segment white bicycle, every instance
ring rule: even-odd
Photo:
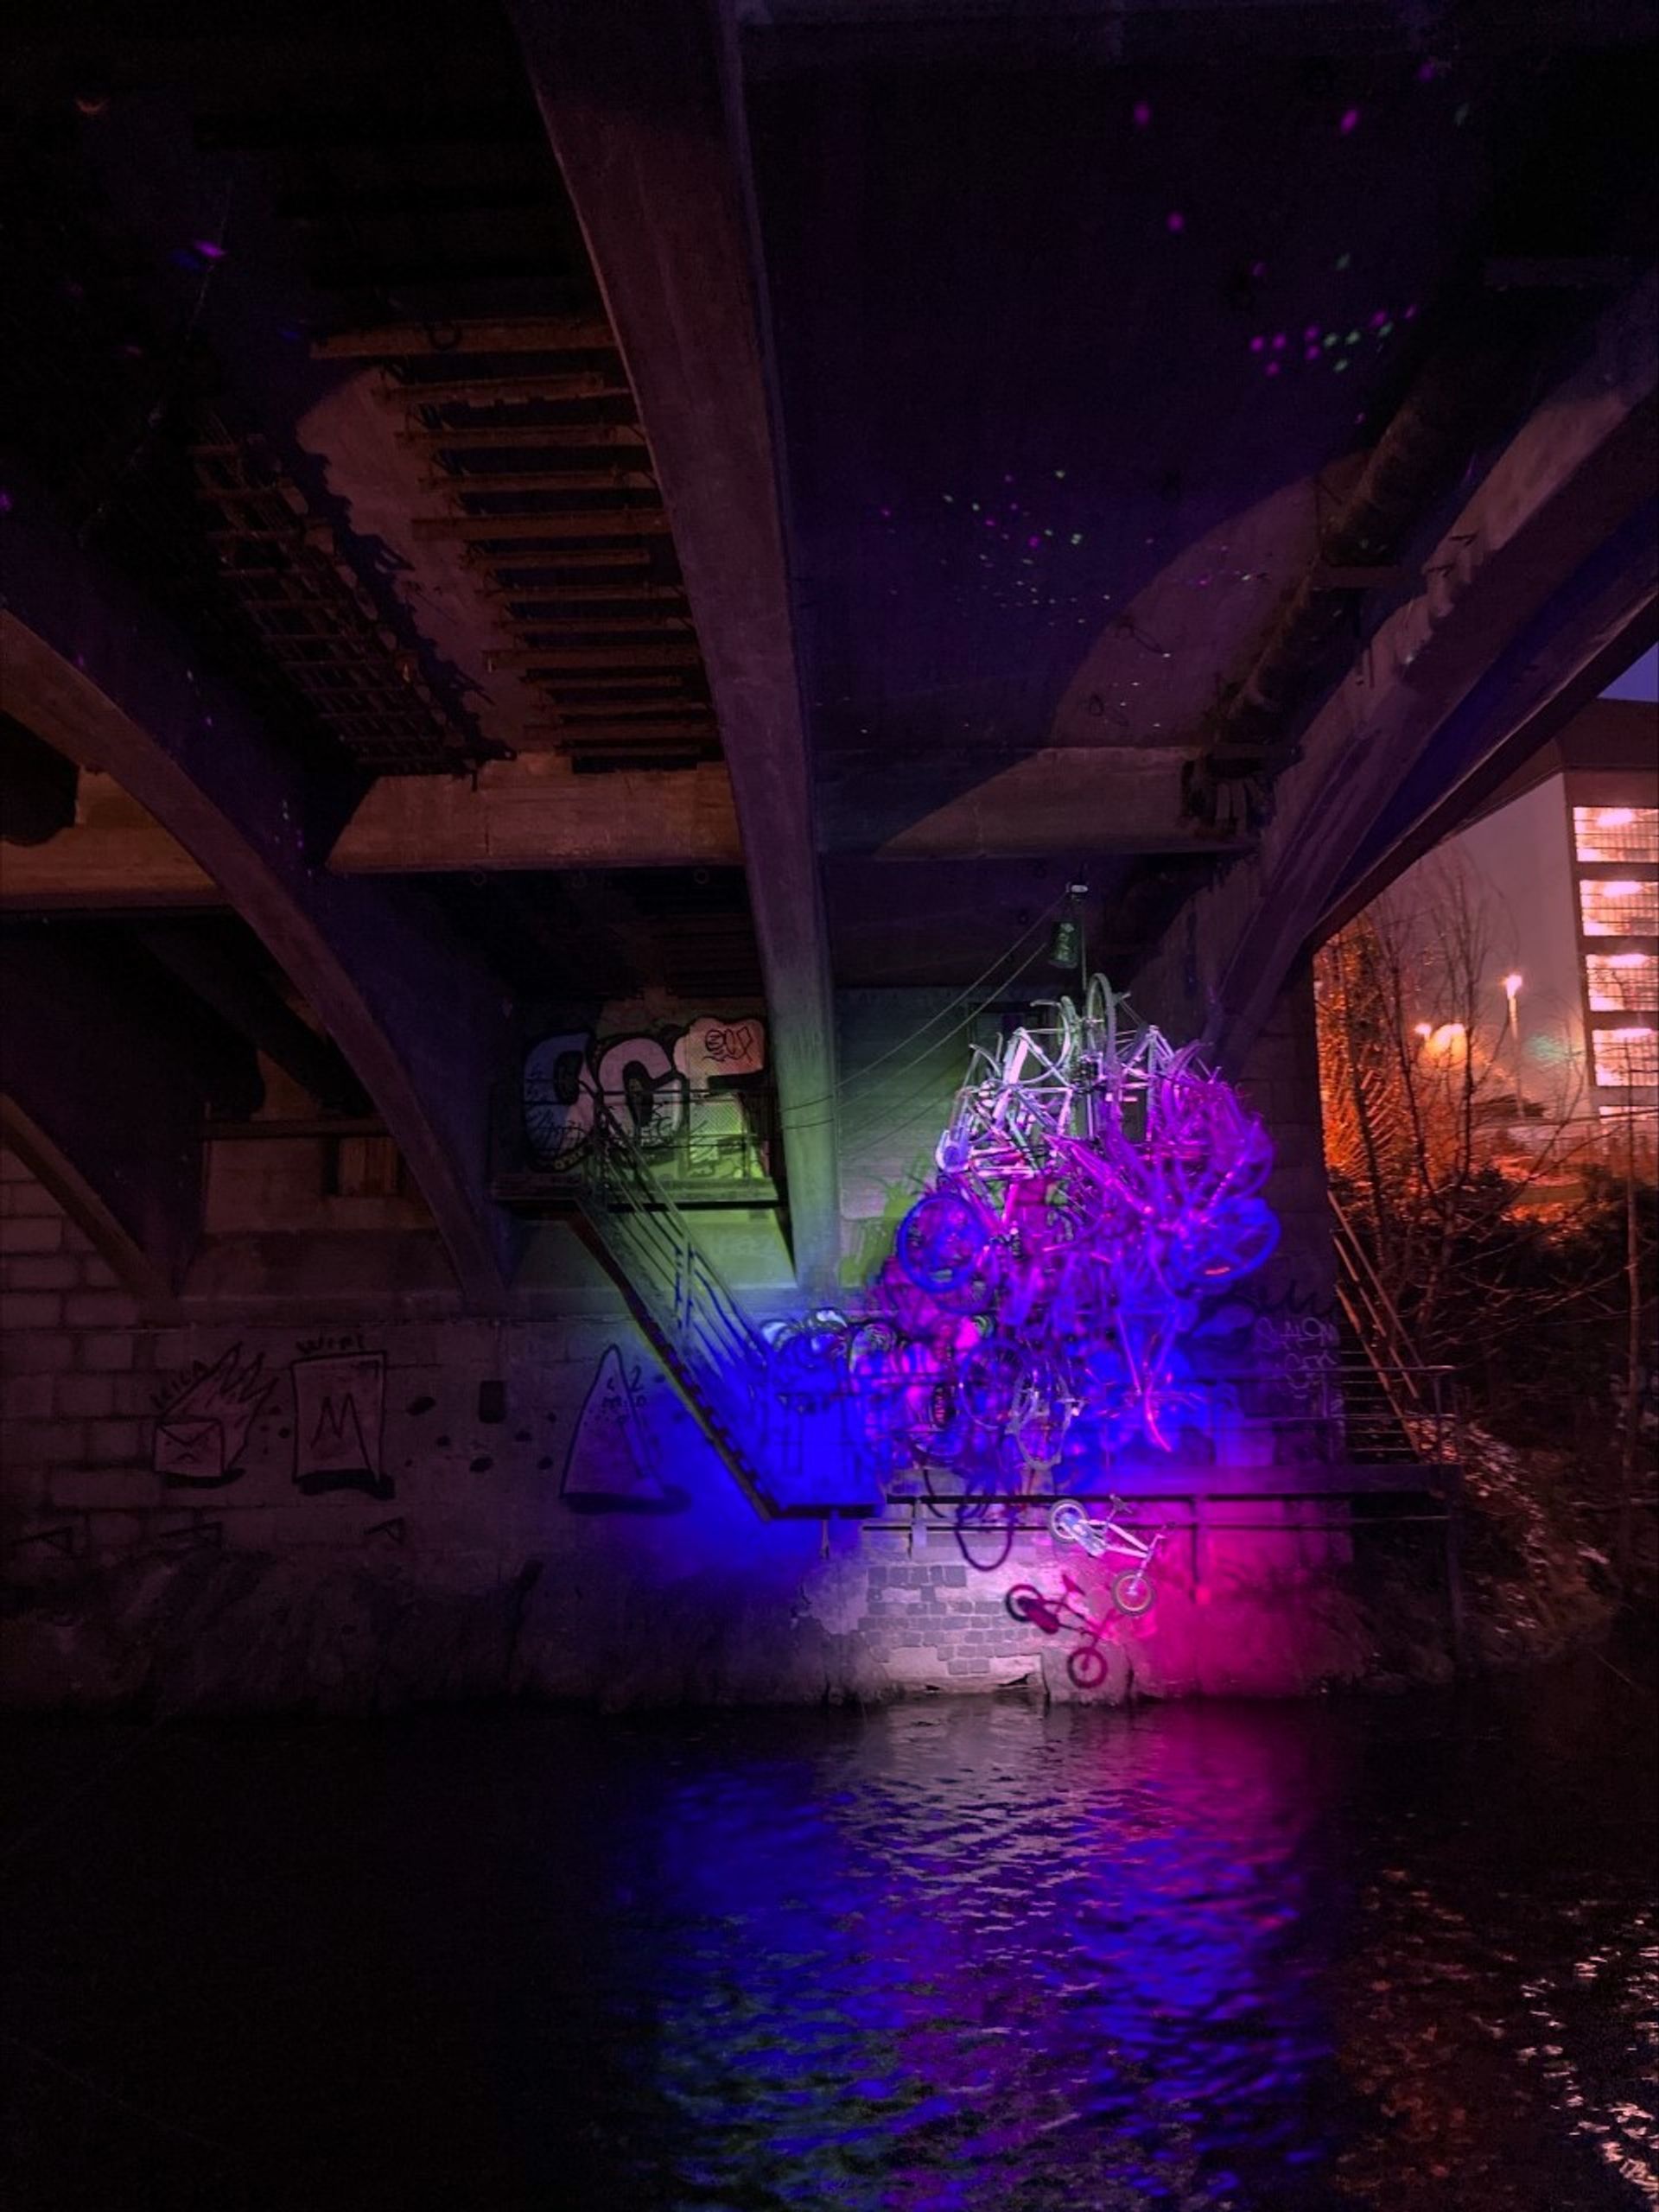
[[[1113,1553],[1132,1559],[1135,1564],[1114,1574],[1110,1585],[1111,1598],[1121,1611],[1130,1616],[1142,1615],[1151,1607],[1155,1593],[1151,1571],[1168,1533],[1162,1525],[1144,1534],[1117,1518],[1126,1509],[1124,1500],[1114,1495],[1106,1500],[1106,1518],[1092,1519],[1079,1501],[1066,1499],[1056,1501],[1047,1515],[1050,1534],[1058,1541],[1076,1543],[1092,1559]]]

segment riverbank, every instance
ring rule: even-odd
[[[1040,1529],[1014,1533],[990,1515],[901,1531],[734,1529],[730,1550],[677,1551],[665,1535],[598,1516],[558,1522],[559,1547],[507,1563],[385,1544],[346,1554],[314,1547],[280,1554],[188,1540],[90,1563],[46,1560],[7,1592],[0,1648],[0,1704],[96,1712],[386,1713],[413,1706],[514,1697],[622,1707],[759,1703],[873,1705],[906,1695],[1018,1694],[1047,1702],[1400,1690],[1540,1663],[1605,1637],[1618,1605],[1606,1558],[1580,1533],[1536,1462],[1489,1448],[1470,1471],[1462,1522],[1459,1652],[1443,1525],[1422,1511],[1335,1522],[1327,1505],[1217,1511],[1165,1547],[1149,1611],[1129,1618],[1112,1604],[1109,1570]]]

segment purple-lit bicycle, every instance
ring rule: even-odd
[[[1049,1530],[1057,1541],[1076,1543],[1092,1558],[1099,1558],[1109,1552],[1134,1559],[1135,1565],[1114,1574],[1110,1586],[1113,1600],[1122,1612],[1132,1616],[1142,1615],[1151,1607],[1155,1592],[1151,1573],[1168,1532],[1161,1525],[1144,1534],[1116,1517],[1126,1510],[1123,1499],[1115,1496],[1107,1499],[1105,1518],[1092,1519],[1079,1502],[1066,1498],[1056,1502],[1048,1514]]]

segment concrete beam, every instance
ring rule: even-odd
[[[243,949],[240,957],[222,941],[222,932],[159,918],[140,923],[134,934],[145,952],[249,1044],[290,1077],[327,1113],[351,1118],[365,1115],[368,1103],[333,1040],[321,1035],[286,1001],[276,981]]]
[[[1424,566],[1425,588],[1387,619],[1300,740],[1300,758],[1274,785],[1274,814],[1255,851],[1187,904],[1134,983],[1137,1006],[1154,1018],[1203,1031],[1230,1065],[1239,1065],[1294,966],[1358,867],[1377,867],[1367,844],[1374,828],[1408,791],[1414,818],[1469,773],[1641,620],[1659,588],[1659,545],[1650,493],[1659,461],[1659,289],[1650,278],[1600,321],[1582,367],[1547,396],[1489,470]]]
[[[1201,64],[1211,68],[1230,61],[1421,54],[1422,21],[1407,9],[1350,6],[1331,0],[1236,0],[1228,7],[1194,7],[1186,0],[1024,0],[1024,5],[992,8],[894,6],[892,0],[734,0],[733,12],[745,38],[745,66],[753,76],[850,73],[899,62],[1030,65],[1039,59],[1076,68]],[[1523,31],[1529,51],[1646,45],[1651,39],[1651,15],[1635,0],[1605,0],[1592,8],[1582,0],[1530,0],[1522,16],[1504,6],[1459,16],[1459,57],[1511,54]]]
[[[203,675],[187,644],[122,581],[105,570],[60,529],[45,498],[20,480],[5,521],[9,604],[0,618],[0,658],[13,711],[71,760],[112,775],[184,849],[256,931],[339,1046],[396,1139],[442,1234],[466,1298],[484,1311],[502,1307],[517,1243],[513,1225],[487,1196],[489,1098],[510,1057],[509,1001],[497,978],[442,928],[423,901],[399,887],[334,876],[311,866],[302,833],[315,794],[302,771],[238,699]]]
[[[178,842],[126,797],[108,776],[82,772],[73,821],[44,842],[29,846],[0,845],[0,912],[61,912],[214,907],[225,904],[220,890]]]
[[[1181,771],[1191,752],[1169,748],[1044,747],[952,798],[878,848],[882,857],[1001,858],[1075,856],[1096,853],[1208,855],[1243,849],[1243,838],[1208,831],[1181,816]]]
[[[704,658],[741,826],[769,1012],[796,1267],[803,1283],[828,1284],[840,1264],[834,1116],[834,1027],[827,940],[754,273],[740,91],[730,83],[723,28],[701,0],[517,0],[513,11],[550,137],[583,232],[652,454]]]
[[[742,851],[728,772],[716,761],[683,771],[579,774],[563,759],[539,754],[484,766],[474,784],[433,777],[381,777],[359,801],[329,853],[329,870],[345,875],[521,869],[550,870],[741,865]],[[222,906],[224,894],[177,841],[135,806],[87,805],[84,794],[79,820],[39,846],[0,846],[0,912],[147,910]],[[99,793],[114,790],[111,779],[88,774],[82,783]]]
[[[1562,745],[1580,730],[1593,734],[1587,750],[1599,761],[1624,759],[1631,768],[1649,768],[1656,756],[1655,728],[1659,711],[1649,703],[1603,698],[1602,692],[1650,647],[1659,629],[1659,595],[1643,594],[1638,620],[1628,628],[1616,628],[1617,613],[1630,604],[1631,576],[1622,570],[1611,575],[1606,608],[1586,603],[1580,627],[1586,641],[1600,632],[1611,641],[1584,661],[1576,673],[1518,721],[1509,735],[1449,788],[1444,764],[1423,795],[1420,810],[1414,788],[1427,764],[1401,789],[1390,808],[1373,826],[1319,928],[1322,939],[1344,925],[1419,858],[1481,812],[1491,811],[1562,768]],[[1611,567],[1623,549],[1614,541],[1597,565]],[[1466,735],[1472,735],[1473,717],[1462,717]],[[1659,538],[1659,523],[1649,535]]]
[[[730,778],[719,762],[677,772],[577,774],[565,760],[536,754],[483,766],[474,785],[426,777],[382,777],[367,791],[332,849],[328,868],[340,874],[528,868],[548,870],[741,865],[742,855]]]

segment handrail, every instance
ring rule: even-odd
[[[779,1505],[761,1467],[740,1440],[737,1423],[748,1427],[759,1414],[763,1432],[774,1426],[765,1415],[769,1394],[766,1345],[698,1244],[684,1214],[661,1186],[632,1138],[601,1099],[576,1181],[579,1209],[594,1245],[656,1345],[694,1416],[760,1516],[775,1518]]]
[[[1453,1370],[1423,1360],[1393,1300],[1359,1237],[1356,1226],[1334,1193],[1327,1194],[1336,1228],[1332,1242],[1338,1265],[1337,1296],[1400,1426],[1414,1449],[1419,1448],[1417,1431],[1428,1423],[1433,1435],[1432,1457],[1462,1459],[1455,1400],[1449,1403],[1444,1380]],[[1427,1396],[1415,1379],[1421,1375],[1433,1376],[1433,1387]]]
[[[578,1211],[591,1244],[645,1330],[692,1414],[755,1510],[763,1518],[868,1515],[876,1509],[876,1497],[846,1495],[856,1486],[844,1480],[832,1497],[819,1484],[805,1498],[798,1494],[817,1446],[822,1466],[842,1476],[866,1461],[851,1407],[841,1397],[828,1404],[802,1405],[776,1387],[770,1346],[700,1245],[689,1217],[661,1184],[628,1130],[602,1106],[576,1186]]]

